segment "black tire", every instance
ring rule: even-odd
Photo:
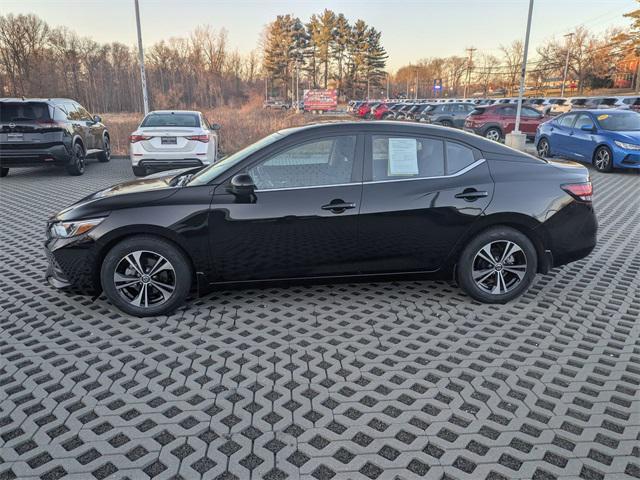
[[[496,226],[481,232],[469,242],[460,256],[457,267],[457,279],[460,286],[471,297],[483,303],[505,303],[517,297],[527,290],[536,275],[538,262],[536,249],[530,239],[520,231],[506,226]],[[485,260],[488,245],[493,264]],[[508,250],[511,254],[504,257],[504,250]],[[516,245],[517,249],[507,246],[510,244]],[[499,279],[503,280],[498,288]],[[505,258],[495,258],[501,256]]]
[[[503,139],[503,135],[501,130],[497,127],[489,127],[484,133],[484,137],[491,140],[496,141],[500,141]]]
[[[128,238],[115,245],[106,255],[101,266],[100,277],[102,288],[111,303],[127,314],[143,317],[169,314],[183,304],[190,290],[192,281],[192,271],[189,261],[183,252],[172,243],[159,237],[143,235]],[[153,268],[159,259],[166,261],[171,266],[153,274]],[[123,275],[121,282],[126,282],[127,287],[116,288],[114,275]],[[141,274],[126,258],[130,258],[143,270]],[[136,263],[134,256],[136,252],[141,252]],[[162,285],[165,293],[154,285]],[[146,297],[142,294],[146,291]]]
[[[608,147],[604,146],[600,146],[594,151],[592,163],[597,170],[604,173],[609,173],[613,171],[613,156],[611,151]]]
[[[9,172],[9,168],[3,167],[1,168],[0,169],[0,178],[3,178],[7,176]]]
[[[451,121],[447,120],[443,120],[440,122],[441,126],[448,127],[453,127],[453,123]]]
[[[281,109],[282,111],[286,111],[287,109],[287,107],[286,106],[282,106]]]
[[[104,163],[109,162],[111,158],[111,154],[110,141],[109,137],[105,136],[103,142],[103,149],[97,156],[98,161]]]
[[[551,157],[550,152],[550,145],[549,140],[543,137],[539,141],[536,147],[536,150],[539,157],[544,158],[549,158]]]
[[[84,150],[82,146],[78,141],[72,146],[72,153],[70,161],[66,166],[66,169],[69,175],[75,176],[79,176],[85,173],[85,165],[86,159]]]
[[[133,166],[132,168],[133,172],[136,177],[142,177],[147,175],[147,171],[146,168],[142,167]]]

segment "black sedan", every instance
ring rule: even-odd
[[[536,274],[589,255],[596,243],[597,225],[591,201],[592,188],[587,170],[578,164],[537,158],[474,135],[442,127],[392,122],[348,122],[314,125],[277,132],[207,168],[162,174],[114,186],[89,196],[51,218],[47,230],[46,248],[50,262],[47,276],[52,286],[96,293],[103,290],[112,303],[127,313],[140,316],[165,314],[182,305],[190,291],[205,292],[215,286],[278,280],[345,278],[380,275],[406,278],[426,274],[452,278],[475,300],[504,303],[526,291]]]

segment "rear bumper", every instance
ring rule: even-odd
[[[65,165],[70,161],[71,157],[70,153],[63,144],[58,144],[43,147],[29,146],[29,148],[14,148],[10,145],[0,145],[0,166],[4,168],[25,167],[33,167],[47,165]]]
[[[543,224],[548,235],[548,245],[553,257],[553,266],[556,267],[587,257],[596,246],[598,225],[594,210],[592,205],[575,201],[566,206]]]
[[[186,168],[201,167],[210,163],[197,158],[186,158],[184,159],[144,159],[132,165],[141,168],[143,168],[149,173],[169,170]]]

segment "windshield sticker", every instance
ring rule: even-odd
[[[405,138],[390,138],[388,148],[389,153],[388,176],[399,175],[416,175],[419,173],[417,157],[417,140]]]
[[[603,115],[599,115],[597,118],[599,121],[607,119],[610,116],[607,114],[601,114]]]

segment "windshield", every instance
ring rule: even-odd
[[[276,132],[244,148],[220,161],[213,164],[194,175],[188,183],[190,185],[203,185],[211,183],[217,177],[231,168],[250,155],[284,137],[281,133]]]
[[[142,122],[141,127],[188,127],[192,128],[201,126],[197,115],[190,113],[177,113],[171,112],[169,113],[150,113]]]
[[[640,131],[640,114],[635,112],[626,111],[597,115],[597,119],[602,129],[612,131]]]

